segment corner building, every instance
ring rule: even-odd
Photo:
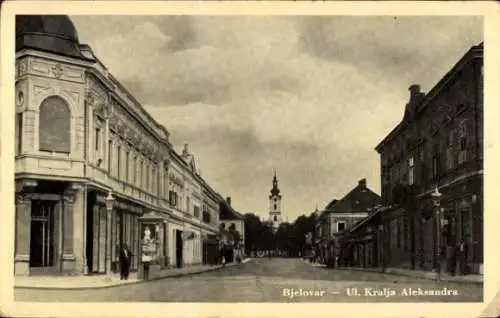
[[[128,244],[133,254],[131,270],[136,270],[140,263],[141,222],[151,222],[158,245],[157,255],[160,267],[202,263],[203,240],[217,232],[218,212],[212,208],[219,203],[210,203],[211,208],[206,208],[203,202],[220,200],[215,191],[207,185],[186,159],[175,153],[169,140],[169,132],[151,117],[134,97],[112,76],[87,45],[80,44],[75,26],[67,16],[16,16],[15,116],[16,138],[15,160],[16,208],[15,241],[15,275],[104,273],[117,270],[118,248],[123,243]],[[115,199],[111,211],[106,208],[106,198],[110,192]],[[172,193],[179,185],[179,179],[182,200],[178,201]]]

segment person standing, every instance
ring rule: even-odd
[[[467,265],[468,251],[468,247],[464,239],[461,239],[458,249],[459,267],[460,275],[466,275],[467,273]]]
[[[123,280],[127,280],[129,275],[130,267],[131,254],[130,250],[127,245],[128,244],[123,244],[121,248],[119,257],[120,265],[120,279]]]
[[[148,280],[149,278],[149,271],[150,265],[152,258],[147,252],[143,252],[142,257],[143,270],[143,274],[144,280]]]
[[[228,241],[228,237],[227,232],[225,228],[225,224],[223,222],[220,226],[219,233],[219,248],[220,256],[219,254],[220,263],[224,266],[225,266],[226,260],[226,252]]]

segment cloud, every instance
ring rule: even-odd
[[[166,126],[177,151],[187,142],[199,160],[203,175],[223,196],[232,196],[235,208],[265,215],[273,168],[278,167],[281,188],[285,196],[286,212],[291,218],[328,203],[334,197],[339,198],[355,186],[360,178],[366,177],[371,188],[376,191],[380,189],[378,155],[372,148],[401,120],[410,84],[418,83],[427,91],[442,77],[470,46],[482,41],[482,20],[474,17],[358,17],[212,16],[87,17],[79,16],[74,19],[82,42],[88,42],[114,75],[142,102],[155,119]]]

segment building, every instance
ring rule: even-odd
[[[359,180],[357,185],[340,200],[334,199],[330,202],[320,214],[318,222],[318,234],[316,242],[319,256],[325,262],[332,262],[340,253],[337,240],[338,234],[346,231],[359,221],[367,217],[370,211],[380,204],[381,200],[380,196],[367,187],[366,179]]]
[[[371,215],[365,224],[372,223],[368,228],[361,225],[358,229],[369,228],[376,231],[383,247],[374,259],[378,259],[381,266],[425,270],[444,270],[444,264],[450,265],[451,257],[462,240],[468,247],[463,257],[465,273],[482,273],[483,257],[483,42],[469,49],[440,81],[427,93],[421,92],[418,85],[410,86],[410,98],[405,108],[403,120],[375,147],[381,158],[381,174],[383,207]],[[432,193],[440,193],[441,197],[437,200],[432,197]]]
[[[216,197],[185,155],[179,155],[173,150],[167,129],[152,118],[135,98],[119,83],[94,54],[89,46],[79,43],[77,31],[68,16],[27,15],[16,17],[15,125],[16,129],[15,170],[16,197],[15,256],[15,275],[49,274],[53,273],[70,274],[109,273],[115,269],[120,244],[128,243],[133,255],[131,269],[136,270],[140,261],[142,237],[153,235],[156,243],[156,261],[159,266],[180,266],[202,262],[201,237],[216,234],[218,230]],[[203,202],[207,202],[206,213],[199,213]]]
[[[239,253],[243,256],[245,249],[245,229],[244,216],[233,208],[231,204],[231,197],[227,197],[225,201],[223,199],[220,203],[220,217],[219,222],[221,225],[224,224],[226,230],[230,230],[232,228],[238,232],[240,241],[237,247]]]
[[[268,221],[271,225],[275,233],[283,222],[282,215],[282,196],[279,189],[277,175],[275,170],[274,172],[272,189],[270,190],[269,201],[269,216]]]

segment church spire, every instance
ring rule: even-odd
[[[280,191],[278,185],[277,175],[277,171],[275,167],[274,169],[273,184],[273,186],[271,190],[271,196],[275,196],[276,195],[280,196]]]

